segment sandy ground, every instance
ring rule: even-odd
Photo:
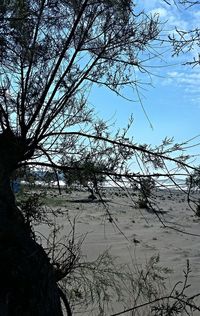
[[[181,191],[174,191],[170,194],[168,190],[156,190],[156,202],[160,210],[159,219],[157,215],[142,209],[136,208],[131,199],[118,189],[108,188],[107,187],[104,198],[107,202],[105,206],[97,201],[91,202],[87,200],[88,193],[75,191],[71,194],[63,195],[65,202],[61,209],[65,209],[70,219],[76,218],[76,237],[85,236],[81,251],[86,261],[94,260],[100,253],[109,248],[112,255],[117,256],[118,263],[127,263],[132,267],[136,264],[145,264],[154,254],[159,254],[161,265],[174,270],[167,282],[167,286],[170,290],[177,281],[184,280],[183,272],[186,268],[187,259],[189,259],[191,270],[189,282],[192,286],[187,290],[189,295],[200,292],[200,218],[196,217],[187,204],[186,196]],[[92,312],[85,313],[76,308],[74,315],[110,315],[109,313],[101,314],[95,310]],[[60,218],[56,221],[64,226],[63,232],[69,232],[69,223],[66,219]],[[113,302],[115,312],[123,310],[123,306],[118,303]],[[42,226],[39,229],[42,234],[47,234],[46,228]],[[140,315],[129,312],[123,315]],[[114,221],[109,220],[108,211]],[[168,227],[163,226],[160,219],[165,223]],[[200,315],[200,312],[193,314]]]

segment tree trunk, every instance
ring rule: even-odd
[[[0,138],[0,316],[63,316],[58,287],[56,282],[54,269],[50,263],[48,258],[42,247],[31,237],[31,233],[24,220],[23,216],[20,211],[16,206],[15,202],[15,198],[10,187],[10,175],[14,165],[14,154],[10,152],[10,148],[6,153],[7,146],[2,146]]]

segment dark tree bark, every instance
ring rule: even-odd
[[[52,316],[63,316],[60,302],[59,293],[54,270],[44,250],[32,237],[31,232],[15,202],[15,198],[10,186],[10,177],[18,162],[22,157],[25,152],[25,147],[19,139],[7,131],[0,135],[0,146],[1,150],[0,161],[0,316]]]

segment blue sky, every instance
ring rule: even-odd
[[[130,132],[136,142],[142,144],[146,143],[154,145],[158,145],[166,136],[170,137],[174,137],[175,142],[182,142],[195,136],[200,134],[200,72],[199,66],[193,68],[189,66],[181,65],[188,59],[192,59],[197,50],[195,50],[179,57],[172,57],[172,52],[169,47],[165,46],[162,50],[166,50],[162,58],[153,61],[149,61],[146,65],[154,67],[147,68],[153,73],[151,77],[152,85],[144,85],[144,90],[141,90],[142,103],[154,128],[152,129],[138,100],[136,93],[128,92],[136,102],[129,102],[104,89],[95,89],[95,93],[92,96],[91,101],[95,106],[97,113],[115,123],[115,127],[124,127],[130,114],[134,115],[134,123]],[[200,16],[200,6],[185,11],[183,7],[169,6],[161,0],[143,0],[141,3],[146,12],[154,14],[159,14],[160,19],[163,23],[163,37],[173,32],[176,26],[182,30],[186,30],[197,27]],[[200,148],[196,147],[189,150],[193,154],[199,154]],[[194,142],[200,141],[197,137]],[[149,78],[147,78],[146,82],[149,82]]]

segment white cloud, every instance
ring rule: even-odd
[[[191,99],[190,99],[194,104],[198,106],[199,109],[200,107],[200,97],[196,97]]]
[[[180,15],[175,13],[169,12],[168,13],[167,23],[168,25],[172,32],[173,30],[174,32],[175,28],[183,30],[185,30],[185,31],[189,29],[189,26],[187,21],[182,18],[181,17]]]
[[[199,25],[200,17],[200,11],[195,6],[195,10],[191,8],[186,10],[183,6],[177,6],[174,4],[168,5],[162,0],[145,0],[141,1],[137,0],[139,7],[144,9],[148,14],[158,14],[161,22],[160,27],[162,30],[160,34],[161,38],[165,41],[166,45],[165,47],[167,52],[168,36],[173,34],[178,40],[180,37],[176,31],[176,29],[183,31],[188,31],[195,28]],[[191,51],[188,51],[188,47],[183,48],[183,53],[178,56],[172,56],[173,53],[172,46],[169,45],[169,51],[171,48],[171,52],[167,53],[165,58],[168,64],[172,64],[176,63],[183,64],[188,61],[191,61],[198,56],[199,52],[199,46],[195,45],[192,47]],[[196,85],[196,80],[200,85],[200,80],[197,74],[185,74],[182,69],[180,72],[168,74],[168,78],[164,80],[164,84],[170,84],[174,81],[176,76],[176,83],[180,85]],[[187,38],[187,35],[184,36]]]
[[[179,74],[181,73],[176,72],[178,71],[174,71],[172,72],[168,72],[168,76],[172,78],[174,78],[175,76],[175,78],[181,75]]]
[[[200,79],[200,73],[198,72],[194,72],[190,73],[184,72],[172,71],[174,72],[168,72],[168,76],[171,78],[174,78],[176,81],[182,83],[180,82],[185,82],[189,84],[195,84],[193,83],[197,84],[197,80],[199,85]]]
[[[141,1],[137,0],[136,4],[140,9],[144,9],[147,14],[158,14],[160,18],[161,21],[166,22],[164,28],[168,33],[168,34],[174,31],[175,27],[179,28],[183,30],[188,30],[191,25],[191,20],[195,19],[193,18],[195,17],[191,18],[191,13],[189,10],[185,10],[178,8],[175,4],[169,5],[162,0],[145,0]],[[197,18],[200,13],[196,13],[196,18]],[[189,17],[190,15],[189,20],[188,19],[188,15]]]
[[[191,71],[183,72],[173,71],[167,73],[167,76],[163,83],[165,84],[163,85],[171,85],[175,86],[180,87],[182,88],[185,94],[194,96],[193,99],[195,100],[200,98],[200,88],[199,90],[200,82],[200,73],[196,71]]]
[[[159,7],[160,8],[156,8],[150,11],[151,14],[154,15],[159,15],[160,18],[163,18],[167,16],[168,14],[167,10],[165,8]]]
[[[200,10],[196,10],[198,11],[193,12],[194,17],[199,18],[200,18]]]
[[[199,87],[198,86],[194,86],[194,87],[189,86],[184,89],[185,93],[190,94],[199,94]],[[199,97],[200,99],[200,96]]]

